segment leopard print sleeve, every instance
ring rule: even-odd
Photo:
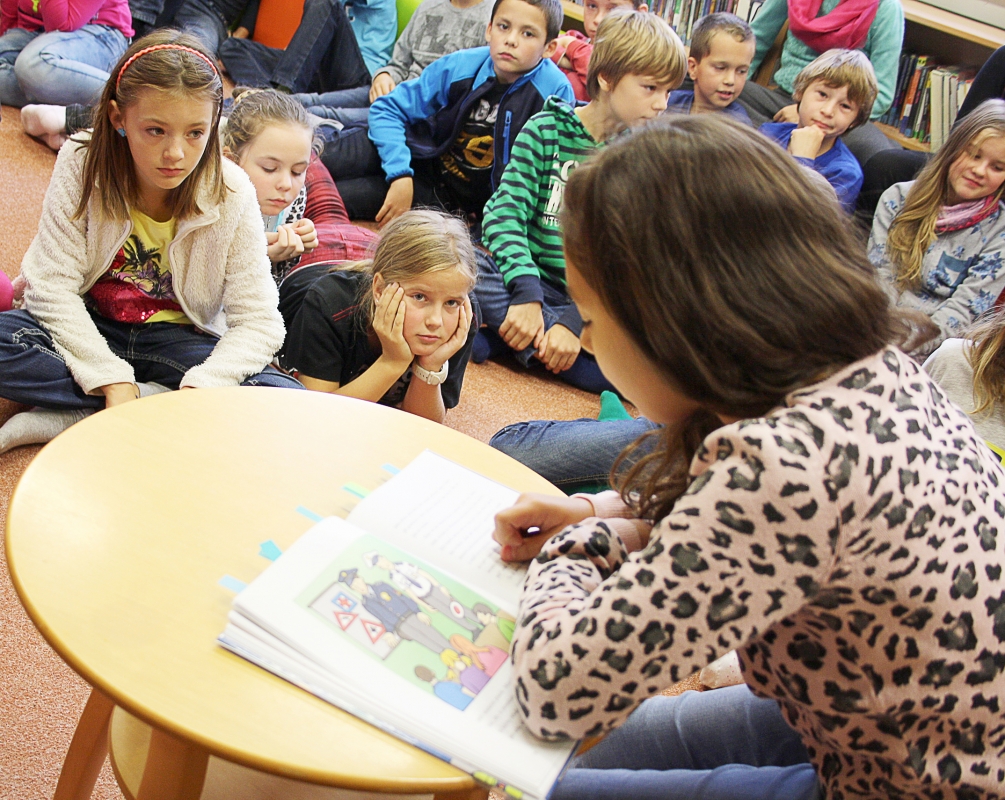
[[[834,534],[842,513],[822,483],[814,492],[806,478],[807,462],[822,464],[818,430],[798,411],[780,420],[727,426],[708,439],[692,465],[693,481],[671,514],[654,529],[647,548],[631,555],[611,525],[597,519],[572,526],[549,541],[528,572],[513,644],[517,700],[531,732],[544,738],[594,736],[621,724],[638,703],[743,644],[808,601],[824,578],[834,558]],[[841,478],[840,459],[829,467]]]

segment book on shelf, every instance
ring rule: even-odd
[[[898,129],[902,135],[929,144],[929,149],[935,151],[945,143],[976,73],[974,69],[956,66],[937,65],[931,57],[906,53],[901,54],[893,101],[890,108],[878,121]]]
[[[227,626],[218,640],[223,647],[356,716],[464,770],[485,785],[501,788],[512,799],[544,800],[577,747],[573,742],[541,742],[525,730],[514,694],[509,650],[525,568],[503,562],[492,536],[495,514],[513,503],[519,494],[427,450],[359,502],[345,519],[330,517],[314,525],[234,599]]]

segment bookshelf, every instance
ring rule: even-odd
[[[1000,29],[915,0],[902,0],[906,22],[944,33],[952,37],[993,50],[1005,45],[1005,30]]]

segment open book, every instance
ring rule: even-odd
[[[330,517],[314,526],[235,598],[227,627],[219,639],[222,646],[356,716],[457,766],[483,783],[503,788],[511,798],[545,798],[575,749],[575,743],[545,743],[533,738],[524,728],[515,702],[508,651],[525,569],[502,562],[492,536],[494,514],[513,503],[518,493],[428,451],[356,505],[346,520]]]

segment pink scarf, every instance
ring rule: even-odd
[[[835,8],[824,16],[818,17],[823,0],[788,0],[789,27],[794,36],[819,54],[833,48],[858,49],[865,43],[870,27],[876,16],[879,0],[841,0]]]
[[[939,234],[947,232],[958,231],[972,226],[985,219],[997,210],[999,203],[999,199],[995,194],[982,199],[958,204],[951,206],[942,206],[936,224],[936,233]]]

